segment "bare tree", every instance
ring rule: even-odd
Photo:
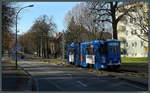
[[[76,25],[77,23],[80,27],[80,28],[84,27],[85,29],[89,31],[89,33],[86,33],[86,37],[87,35],[90,40],[94,40],[98,37],[96,37],[97,32],[98,32],[102,31],[100,29],[102,28],[102,24],[100,27],[100,25],[98,26],[96,25],[94,19],[95,21],[95,15],[93,15],[90,13],[88,12],[90,12],[85,2],[81,2],[83,3],[78,4],[73,7],[71,11],[68,11],[68,12],[65,17],[64,20],[65,18],[66,26],[67,26],[71,20],[72,17],[74,17],[74,21]],[[80,31],[82,30],[80,29],[79,29]],[[76,29],[75,27],[74,29]]]
[[[118,1],[114,2],[104,2],[96,1],[94,2],[88,2],[87,5],[91,11],[91,13],[96,15],[96,20],[94,20],[98,23],[96,24],[100,23],[107,22],[112,24],[113,33],[113,37],[114,39],[118,39],[117,32],[117,25],[119,21],[123,18],[123,16],[128,14],[130,10],[134,8],[134,3],[130,3],[129,1],[129,3],[117,2]],[[121,15],[118,16],[116,15],[119,10],[120,9],[122,9],[123,10]],[[125,4],[132,4],[132,6],[128,7],[125,6]]]
[[[56,25],[53,20],[53,17],[49,17],[45,15],[43,15],[36,19],[33,25],[27,33],[23,35],[25,36],[22,37],[24,37],[23,41],[20,42],[24,42],[25,51],[26,49],[31,51],[34,52],[34,51],[38,52],[38,55],[42,57],[47,58],[49,57],[49,53],[50,49],[49,47],[50,39],[53,38],[56,31]],[[25,42],[26,41],[28,42]]]
[[[80,25],[76,23],[75,24],[74,17],[72,17],[71,21],[70,21],[66,31],[65,33],[66,43],[77,42],[79,42],[89,40],[89,38],[88,37],[84,37],[87,36],[89,33],[90,32],[86,30],[88,29],[85,29],[83,25]]]
[[[132,20],[136,20],[133,22],[133,26],[134,25],[139,28],[137,29],[141,31],[138,32],[138,31],[135,32],[135,36],[136,35],[143,40],[147,42],[148,42],[148,26],[149,22],[148,17],[148,3],[144,2],[138,2],[136,3],[137,7],[135,7],[135,12],[131,12],[128,14]]]
[[[12,42],[14,39],[12,29],[14,26],[15,17],[13,16],[15,16],[16,8],[15,9],[12,5],[12,3],[3,1],[2,4],[2,37],[3,35],[2,40],[2,47],[3,51],[4,51],[8,50],[12,48],[14,43]]]

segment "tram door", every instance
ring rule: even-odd
[[[75,60],[74,55],[74,51],[75,53],[74,48],[70,48],[69,55],[69,61],[70,63],[74,63],[74,58]]]
[[[86,57],[85,55],[86,59],[86,63],[89,64],[95,64],[95,58],[94,49],[94,45],[88,45],[86,48]]]

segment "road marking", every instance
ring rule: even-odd
[[[68,75],[71,79],[72,77],[72,75],[70,74],[65,74]]]
[[[130,83],[126,83],[129,85],[133,85],[131,86],[139,89],[145,90],[146,88],[141,87],[137,85]]]
[[[86,87],[88,86],[80,81],[78,81],[76,82],[82,85],[82,86]]]
[[[46,81],[53,85],[60,90],[64,90],[65,89],[60,86],[55,82],[48,80]]]

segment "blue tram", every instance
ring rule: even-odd
[[[79,51],[80,49],[79,43],[70,43],[72,44],[67,44],[67,64],[74,64],[78,66],[79,64],[80,66],[80,59],[79,61],[80,53]]]
[[[94,68],[101,69],[105,69],[111,67],[119,67],[121,63],[120,48],[120,42],[119,40],[111,39],[109,40],[104,41],[102,40],[96,40],[85,42],[80,43],[76,43],[68,44],[67,47],[67,64],[74,64],[78,66],[87,67],[90,65],[93,65]]]
[[[96,68],[105,68],[106,66],[105,56],[106,56],[103,50],[104,46],[104,41],[100,40],[92,40],[94,41],[85,42],[81,43],[81,45],[80,49],[81,47],[80,52],[80,59],[81,63],[80,65],[84,67],[87,67],[89,65],[93,65],[95,69]]]
[[[120,66],[121,62],[121,56],[120,52],[121,54],[120,49],[120,41],[119,40],[111,39],[106,41],[105,40],[105,45],[107,56],[106,55],[106,60],[108,67],[113,67],[111,66],[116,67],[118,68]]]

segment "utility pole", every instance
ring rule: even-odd
[[[41,57],[42,59],[42,36],[41,39],[41,50],[40,52],[41,54],[40,53]]]

